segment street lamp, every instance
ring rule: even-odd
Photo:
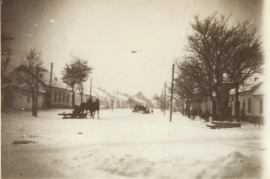
[[[238,101],[239,93],[238,88],[239,90],[239,84],[240,86],[241,82],[239,82],[239,78],[241,78],[243,74],[247,74],[249,73],[242,72],[238,72],[238,74],[236,74],[236,77],[234,81],[233,82],[234,86],[235,84],[235,93],[234,110],[234,115],[237,122],[240,122],[239,110],[240,106],[240,102]],[[223,79],[222,83],[223,87],[223,92],[224,90],[224,86],[225,88],[225,92],[224,94],[229,96],[229,89],[226,88],[229,88],[229,84],[228,86],[230,79],[229,81],[227,73],[224,73],[223,75]],[[227,104],[228,106],[229,97],[227,97]]]
[[[230,117],[229,113],[230,113],[229,103],[229,99],[230,83],[229,78],[227,73],[225,72],[222,77],[223,77],[222,79],[221,88],[220,93],[221,91],[221,101],[220,112],[221,116],[220,116],[223,121],[226,120],[228,120]]]
[[[214,90],[212,93],[213,98],[212,107],[212,118],[211,122],[213,122],[216,118],[216,93]]]
[[[228,80],[228,74],[227,73],[223,73],[223,82],[228,82],[229,78]]]

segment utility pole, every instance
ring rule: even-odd
[[[117,88],[116,99],[116,108],[118,108],[118,90]]]
[[[112,111],[113,111],[115,99],[114,100],[115,96],[115,91],[113,91],[112,106]]]
[[[36,77],[35,92],[35,103],[34,116],[37,117],[38,105],[38,87],[39,73],[39,68],[37,65],[36,73]]]
[[[172,120],[172,110],[173,106],[172,102],[173,98],[173,94],[174,80],[174,65],[173,63],[172,72],[172,78],[171,91],[171,102],[170,115],[170,123]]]
[[[90,78],[90,98],[92,98],[92,78]]]
[[[48,101],[49,105],[48,103],[48,109],[52,108],[51,107],[51,90],[52,78],[53,64],[54,63],[51,63],[51,67],[50,76],[49,91],[49,97]]]
[[[165,88],[164,101],[164,114],[165,116],[166,108],[166,81],[165,84]]]

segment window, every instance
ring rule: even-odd
[[[59,92],[59,102],[61,102],[61,92]]]
[[[246,100],[244,98],[242,104],[242,108],[244,112],[245,114],[246,112]]]
[[[65,101],[65,93],[63,93],[63,104]]]
[[[251,99],[248,99],[248,113],[251,113]]]
[[[30,96],[28,94],[27,98],[27,102],[29,105],[30,101]]]
[[[77,105],[79,102],[79,98],[80,97],[76,96],[75,104]]]
[[[264,99],[260,98],[259,108],[260,112],[261,115],[263,112],[263,100]]]
[[[54,95],[54,102],[56,102],[57,98],[57,92],[55,90]]]
[[[67,94],[67,103],[69,103],[69,94]]]

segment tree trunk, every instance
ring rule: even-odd
[[[75,93],[72,89],[72,108],[76,107],[75,106]]]
[[[219,120],[222,118],[221,113],[220,114],[222,104],[221,103],[221,91],[220,91],[216,94],[218,94],[215,103],[216,101],[215,108],[215,113],[216,111],[215,116],[215,120],[221,121]]]
[[[185,115],[185,110],[184,112],[185,108],[184,110],[184,104],[182,100],[182,115]]]
[[[190,118],[190,103],[189,105],[190,102],[188,98],[187,105],[187,113],[189,120]]]
[[[208,111],[208,104],[207,100],[208,102],[207,97],[205,102],[206,106],[206,111]]]
[[[216,100],[212,97],[211,96],[212,104],[212,121],[216,120]]]
[[[32,88],[31,90],[32,102],[32,116],[35,116],[35,109],[36,111],[35,106],[36,108],[35,102],[36,104],[35,96],[35,92]]]
[[[81,97],[81,104],[83,101],[83,92],[80,93]]]
[[[235,95],[235,118],[237,122],[241,121],[239,119],[239,104],[238,97],[239,99],[239,94],[238,90],[239,84],[236,84]]]

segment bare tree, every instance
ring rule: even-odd
[[[72,91],[72,107],[74,107],[75,103],[75,86],[77,82],[75,77],[76,73],[76,71],[73,64],[68,65],[67,63],[66,66],[62,72],[63,77],[62,78],[63,82],[67,84],[67,85],[71,87]]]
[[[20,66],[16,69],[16,73],[13,74],[13,78],[16,82],[16,85],[26,91],[29,91],[32,97],[32,114],[34,117],[35,113],[35,104],[36,98],[39,97],[35,95],[35,91],[42,87],[38,85],[36,90],[37,75],[36,77],[37,68],[39,68],[39,73],[46,72],[48,71],[43,67],[43,62],[41,58],[41,52],[39,52],[35,49],[30,49],[29,53],[25,53],[25,57],[23,59],[22,65]],[[40,80],[37,84],[42,83]]]
[[[163,91],[159,97],[156,93],[153,97],[153,100],[155,100],[160,108],[160,109],[164,109],[164,98]]]
[[[191,68],[191,63],[190,65],[189,61],[182,61],[184,62],[180,62],[176,63],[177,67],[177,70],[179,73],[175,80],[175,93],[181,98],[185,100],[186,100],[186,110],[185,114],[188,114],[189,118],[190,116],[190,112],[189,110],[190,104],[194,98],[195,93],[196,83],[194,79],[191,74],[192,73]]]
[[[10,64],[12,51],[11,47],[10,47],[13,42],[13,40],[16,38],[11,37],[7,34],[5,33],[1,33],[1,74],[5,74],[8,70],[8,68]]]
[[[163,92],[162,90],[161,95],[154,94],[156,95],[153,96],[153,100],[155,100],[158,104],[160,108],[162,111],[165,110],[166,106],[168,107],[170,104],[170,102],[166,96],[167,99],[165,99],[164,90]]]
[[[189,61],[193,65],[191,77],[203,89],[207,89],[206,94],[210,96],[215,105],[215,99],[220,107],[221,105],[221,88],[223,73],[229,74],[230,78],[231,89],[234,88],[238,89],[239,84],[245,83],[245,80],[253,74],[261,71],[261,66],[263,63],[262,54],[259,39],[256,35],[256,31],[249,22],[239,22],[234,26],[228,23],[230,16],[219,15],[216,13],[200,21],[198,16],[195,17],[195,22],[191,24],[194,33],[188,36],[188,43],[186,51],[185,61]],[[216,98],[212,96],[212,92],[216,93]],[[211,110],[215,116],[216,109]],[[236,100],[238,100],[238,92],[236,95]],[[217,106],[213,105],[213,109]]]
[[[69,85],[72,89],[72,105],[74,108],[75,100],[75,87],[77,83],[77,88],[80,92],[81,98],[82,101],[82,97],[84,92],[84,88],[83,84],[88,78],[93,69],[92,67],[88,67],[87,62],[76,57],[73,57],[73,60],[70,65],[66,64],[66,66],[62,72],[63,77],[62,78],[63,82]]]

